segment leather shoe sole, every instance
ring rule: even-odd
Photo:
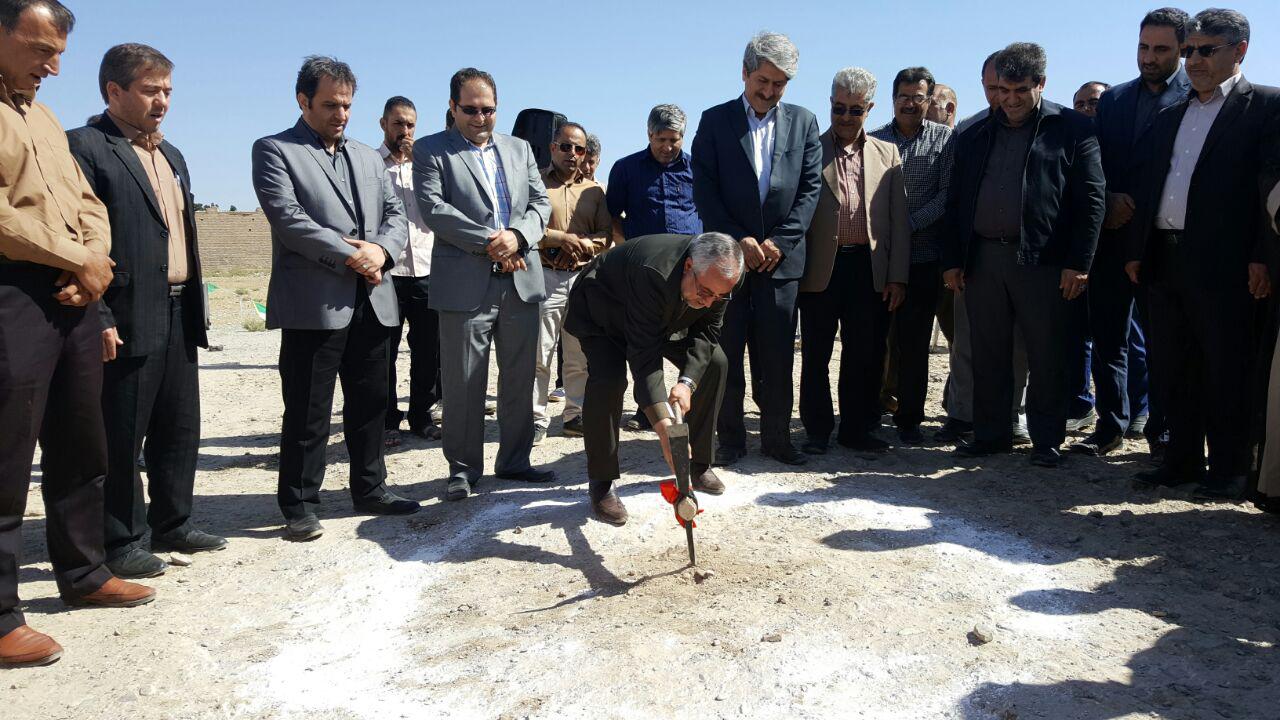
[[[74,597],[63,597],[63,602],[72,607],[96,607],[119,608],[133,607],[152,602],[155,597],[155,590],[149,587],[125,581],[113,576],[97,590],[84,596]]]
[[[318,520],[313,515],[299,520],[286,523],[285,531],[287,539],[297,542],[304,542],[314,540],[320,537],[324,531],[323,527]]]

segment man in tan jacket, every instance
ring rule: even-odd
[[[55,0],[0,0],[0,429],[0,624],[0,668],[42,665],[56,661],[63,651],[56,641],[26,625],[17,594],[21,532],[36,442],[42,445],[41,467],[48,550],[59,593],[66,604],[120,607],[147,603],[155,597],[153,589],[116,579],[104,564],[103,531],[106,443],[101,404],[103,369],[99,300],[113,279],[108,215],[71,154],[65,132],[52,112],[34,99],[44,77],[57,74],[75,16]]]
[[[825,454],[835,423],[831,397],[829,367],[837,326],[842,340],[838,387],[841,421],[835,440],[842,446],[864,451],[883,451],[889,444],[873,435],[880,422],[879,396],[890,316],[904,300],[909,270],[911,233],[901,159],[896,145],[866,135],[864,122],[873,107],[876,79],[862,67],[839,70],[832,83],[831,128],[821,136],[823,181],[815,215],[806,237],[807,261],[799,292],[802,351],[800,415],[808,436],[801,450],[810,454]]]

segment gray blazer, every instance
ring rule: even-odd
[[[271,228],[272,268],[267,297],[267,327],[294,329],[343,329],[350,324],[362,276],[344,264],[356,249],[344,240],[360,238],[384,247],[388,257],[381,284],[369,288],[370,301],[380,323],[389,327],[399,324],[398,301],[391,279],[386,275],[408,240],[406,215],[377,151],[350,138],[344,142],[356,183],[356,192],[365,226],[357,229],[355,206],[346,178],[337,177],[330,157],[301,118],[293,128],[255,141],[252,151],[252,176],[256,195]]]
[[[465,312],[477,310],[486,295],[492,264],[486,253],[489,236],[494,232],[493,220],[496,207],[488,191],[484,172],[468,141],[455,128],[416,140],[413,152],[414,192],[424,222],[435,234],[432,256],[430,307],[437,310]],[[539,304],[546,296],[537,246],[542,238],[550,215],[550,206],[531,146],[522,139],[496,133],[491,136],[496,144],[511,199],[509,228],[519,236],[527,268],[514,274],[514,284],[522,301]]]

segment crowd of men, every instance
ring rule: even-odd
[[[400,428],[443,445],[449,501],[469,497],[486,474],[483,446],[491,350],[498,355],[496,478],[546,484],[556,475],[530,464],[531,449],[551,432],[552,375],[558,365],[564,400],[560,433],[583,437],[592,512],[618,526],[628,517],[615,486],[629,369],[637,410],[628,425],[653,429],[671,463],[670,427],[688,418],[693,488],[714,495],[725,490],[713,467],[735,464],[747,453],[746,391],[760,409],[759,451],[783,465],[802,465],[835,444],[873,455],[891,447],[879,428],[890,411],[899,446],[921,446],[935,318],[951,346],[943,425],[932,438],[964,457],[986,457],[1029,443],[1032,465],[1057,468],[1068,432],[1093,428],[1068,449],[1102,457],[1127,437],[1146,437],[1156,468],[1138,475],[1152,485],[1193,485],[1202,499],[1253,499],[1260,509],[1280,513],[1280,372],[1273,374],[1267,423],[1259,400],[1273,341],[1271,295],[1280,186],[1280,90],[1248,82],[1240,71],[1249,46],[1249,21],[1235,10],[1152,10],[1139,23],[1138,77],[1120,84],[1082,83],[1069,110],[1043,97],[1048,63],[1041,46],[1018,41],[986,57],[980,71],[987,107],[959,121],[957,93],[920,66],[900,70],[889,87],[892,120],[868,129],[879,83],[865,68],[841,68],[832,79],[828,122],[782,99],[800,58],[787,36],[760,32],[744,50],[741,93],[706,110],[685,153],[686,113],[670,103],[652,108],[647,147],[614,163],[605,186],[596,181],[600,142],[576,121],[556,126],[544,168],[530,142],[497,132],[498,82],[485,71],[466,67],[451,77],[445,130],[421,135],[415,103],[400,95],[385,101],[378,150],[346,137],[358,80],[349,65],[330,57],[307,57],[296,79],[297,123],[252,145],[252,184],[271,228],[272,258],[266,325],[280,329],[281,424],[278,501],[289,540],[316,539],[335,384],[341,382],[351,498],[357,513],[412,514],[421,506],[388,487],[385,451],[401,442]],[[69,133],[35,96],[44,78],[56,74],[75,16],[56,0],[0,0],[0,425],[0,666],[43,665],[61,656],[57,642],[27,626],[18,607],[17,566],[31,463],[39,442],[49,551],[59,592],[67,605],[125,607],[152,601],[155,590],[130,581],[164,573],[159,551],[206,552],[227,546],[191,520],[200,420],[197,348],[207,347],[207,308],[187,163],[159,129],[169,108],[173,63],[155,48],[129,42],[106,51],[98,77],[105,110]],[[395,365],[406,321],[410,364],[408,412],[401,413]],[[791,438],[796,327],[800,325],[800,446]],[[838,332],[841,348],[834,409],[829,368]],[[666,387],[664,360],[678,368],[678,382]],[[1255,459],[1264,426],[1273,442]]]

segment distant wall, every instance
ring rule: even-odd
[[[207,274],[231,271],[270,270],[271,258],[271,247],[269,229],[265,216],[260,212],[196,211],[195,215],[203,270]]]

